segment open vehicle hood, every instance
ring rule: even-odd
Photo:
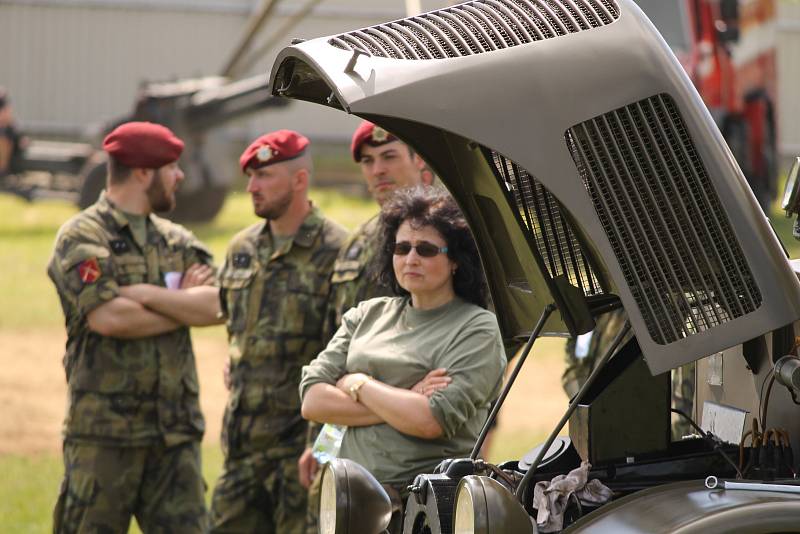
[[[800,318],[800,288],[781,247],[705,106],[668,46],[637,6],[629,0],[475,0],[425,14],[287,47],[277,57],[270,80],[273,94],[320,103],[369,119],[401,137],[428,161],[465,211],[478,244],[505,339],[526,336],[547,304],[555,301],[560,313],[551,316],[545,331],[576,334],[592,329],[584,310],[602,308],[617,294],[626,310],[652,373],[657,374],[753,338]]]

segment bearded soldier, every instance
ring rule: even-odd
[[[199,445],[205,426],[198,404],[198,381],[188,326],[217,323],[215,301],[218,289],[207,284],[213,282],[210,252],[188,230],[153,214],[172,210],[183,174],[177,162],[184,143],[163,125],[135,122],[119,126],[105,138],[103,147],[109,155],[107,189],[95,204],[67,221],[59,230],[48,272],[58,292],[66,321],[68,337],[64,362],[69,392],[63,447],[65,474],[54,515],[54,532],[127,532],[132,515],[144,532],[201,533],[207,528]]]
[[[260,137],[247,147],[240,159],[241,170],[248,176],[247,190],[251,197],[256,215],[265,219],[237,234],[231,242],[219,278],[222,312],[226,318],[230,347],[230,396],[223,423],[224,471],[214,489],[211,512],[212,532],[270,533],[293,534],[305,531],[306,492],[299,483],[297,461],[304,448],[307,426],[300,414],[298,391],[301,368],[322,351],[323,321],[333,263],[346,236],[345,230],[325,217],[308,201],[308,187],[313,171],[308,139],[296,132],[281,130]]]

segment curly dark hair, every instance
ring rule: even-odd
[[[394,272],[393,259],[397,231],[404,221],[410,221],[414,227],[430,226],[436,229],[446,241],[448,258],[458,265],[453,278],[453,285],[456,295],[467,301],[484,308],[487,308],[487,288],[477,248],[471,232],[462,213],[454,200],[446,191],[431,186],[419,186],[395,192],[387,203],[383,206],[380,217],[381,227],[381,242],[374,266],[378,282],[389,288],[396,294],[402,296],[410,294],[399,285]]]

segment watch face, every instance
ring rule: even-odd
[[[787,216],[800,212],[798,205],[798,196],[800,196],[800,180],[798,180],[798,176],[800,169],[800,157],[796,157],[795,160],[789,173],[786,182],[782,204],[782,208],[787,212]]]

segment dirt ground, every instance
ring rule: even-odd
[[[0,332],[0,446],[0,454],[32,454],[57,452],[60,448],[60,430],[65,407],[66,387],[61,360],[66,335],[60,330],[22,332]],[[533,355],[518,379],[501,413],[500,433],[527,431],[547,432],[559,418],[566,405],[566,399],[561,389],[559,379],[562,368],[561,352],[563,344],[561,340],[545,339],[538,342]],[[209,444],[218,443],[221,421],[227,395],[222,380],[222,369],[226,354],[226,342],[221,331],[194,337],[201,389],[201,404],[206,417],[207,427],[205,442]]]

